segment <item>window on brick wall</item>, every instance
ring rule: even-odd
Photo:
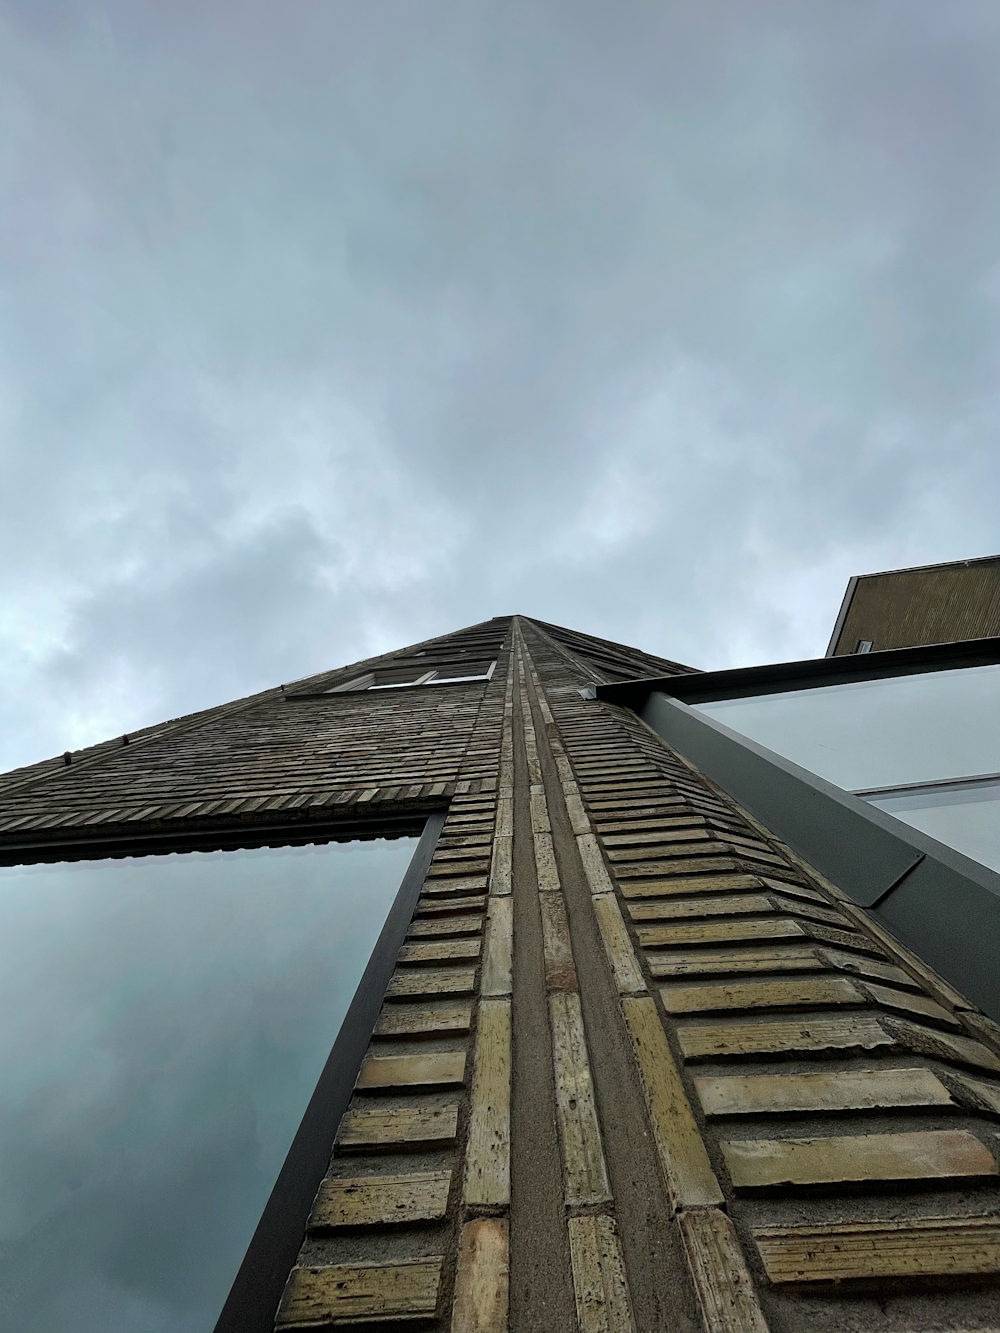
[[[0,871],[0,1023],[5,1071],[0,1090],[4,1184],[2,1200],[5,1265],[0,1322],[6,1333],[154,1333],[213,1328],[413,853],[415,838],[293,848],[182,854],[11,868]]]
[[[447,665],[415,673],[412,668],[390,667],[370,672],[333,687],[324,693],[344,693],[377,690],[392,690],[429,685],[440,685],[473,682],[488,682],[492,677],[498,662],[494,660],[486,663],[468,663]]]

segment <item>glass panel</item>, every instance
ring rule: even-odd
[[[2,1326],[7,1333],[210,1333],[416,846],[405,839],[312,847],[175,855],[0,870],[0,1040],[2,1044]]]
[[[1000,667],[993,666],[923,674],[699,704],[698,710],[845,789],[891,786],[1000,771]]]
[[[1000,781],[971,787],[914,793],[882,794],[865,797],[870,803],[996,871],[1000,871]]]

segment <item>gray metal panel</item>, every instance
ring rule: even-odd
[[[901,941],[995,1019],[1000,1020],[1000,898],[928,855],[878,905],[873,914]]]

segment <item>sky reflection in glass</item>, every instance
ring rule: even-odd
[[[416,845],[414,838],[312,847],[178,855],[0,870],[0,1012],[3,1191],[0,1203],[2,1326],[6,1333],[38,1333],[64,1327],[78,1333],[210,1333]]]
[[[1000,782],[964,789],[943,789],[928,792],[867,797],[870,803],[1000,873]]]
[[[699,704],[698,710],[847,790],[924,782],[1000,771],[1000,665],[905,676]]]
[[[1000,665],[920,674],[699,704],[698,710],[846,790],[858,791],[1000,773]],[[867,793],[864,798],[890,814],[993,869],[1000,869],[1000,809],[995,788],[891,794]]]

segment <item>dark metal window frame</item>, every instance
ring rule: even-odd
[[[786,843],[994,1019],[1000,1019],[1000,875],[898,819],[751,740],[691,706],[695,703],[961,667],[1000,663],[1000,638],[982,640],[680,677],[633,681],[596,687],[597,698],[634,709],[653,730]]]
[[[246,849],[419,835],[418,842],[328,1058],[273,1187],[215,1327],[215,1333],[272,1333],[275,1316],[289,1271],[295,1264],[315,1194],[329,1164],[337,1128],[350,1100],[377,1018],[445,819],[445,809],[360,820],[258,824],[172,833],[153,831],[128,836],[55,839],[6,843],[0,851],[0,866],[10,866],[80,860],[100,860],[186,852]]]
[[[922,796],[936,794],[944,795],[954,792],[971,792],[1000,785],[1000,772],[996,773],[968,775],[962,777],[857,789],[852,790],[854,795],[870,800],[874,798]]]
[[[440,812],[428,816],[419,841],[324,1068],[290,1148],[215,1327],[214,1333],[272,1333],[275,1316],[289,1271],[293,1268],[306,1231],[306,1225],[315,1194],[328,1166],[337,1128],[350,1100],[391,977],[446,815]]]
[[[286,703],[296,703],[304,701],[329,700],[340,701],[344,698],[366,695],[373,689],[381,693],[390,694],[413,689],[426,690],[444,687],[481,684],[484,688],[491,681],[496,664],[494,660],[487,672],[480,675],[423,680],[419,678],[415,680],[387,683],[383,685],[350,683],[319,692],[298,691],[284,693],[283,698]],[[367,681],[369,676],[358,678]]]
[[[278,847],[380,838],[421,836],[427,819],[438,812],[436,810],[398,811],[384,815],[371,814],[360,818],[325,818],[307,814],[296,820],[256,818],[240,824],[214,825],[210,823],[178,830],[150,828],[133,834],[93,834],[78,836],[56,830],[45,838],[5,839],[0,846],[0,867],[79,860],[96,860],[199,851],[238,850],[269,846]]]

